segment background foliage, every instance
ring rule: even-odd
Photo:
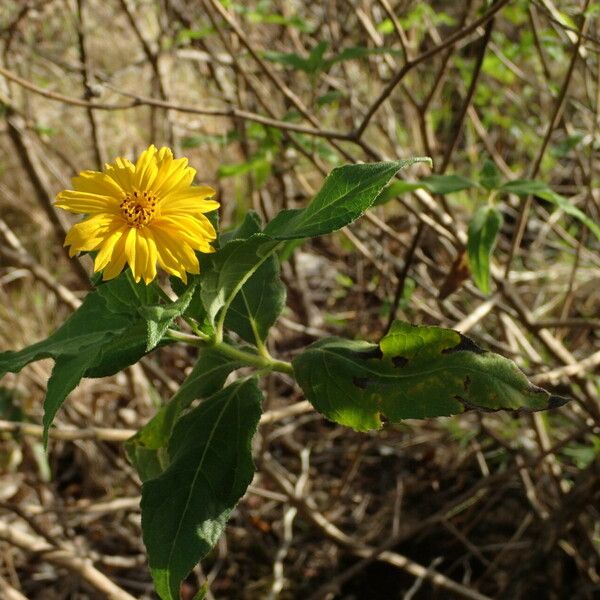
[[[598,401],[599,339],[598,171],[600,74],[598,9],[593,3],[544,0],[448,3],[381,0],[333,0],[325,2],[135,0],[4,2],[0,10],[0,102],[3,126],[0,144],[0,349],[20,348],[48,335],[79,305],[87,286],[90,262],[69,261],[61,248],[67,223],[50,204],[74,173],[153,144],[169,144],[199,170],[199,180],[219,189],[222,228],[238,227],[249,208],[268,221],[280,210],[304,207],[331,168],[344,163],[429,155],[434,168],[416,164],[391,185],[375,210],[340,233],[302,245],[291,239],[282,248],[282,275],[288,288],[286,308],[269,341],[275,354],[292,360],[300,348],[331,334],[379,341],[394,316],[413,323],[452,327],[516,362],[535,382],[575,401],[547,415],[475,414],[391,425],[378,433],[356,433],[331,424],[310,410],[284,373],[271,375],[263,392],[267,401],[254,452],[259,471],[215,551],[184,585],[184,598],[209,582],[208,598],[528,598],[592,598],[600,587],[600,407]],[[0,591],[9,598],[153,598],[140,532],[139,483],[120,443],[147,420],[187,375],[195,359],[194,351],[168,346],[120,375],[82,383],[58,414],[48,457],[41,451],[41,408],[51,363],[35,363],[1,383]],[[299,235],[306,224],[289,211],[274,228]],[[250,336],[251,322],[233,313],[228,326]],[[233,368],[207,356],[220,379]],[[283,292],[275,285],[267,294],[283,303]],[[94,349],[103,332],[86,331]],[[256,411],[251,404],[245,425],[251,428]],[[191,402],[182,387],[180,405]]]

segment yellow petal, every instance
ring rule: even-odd
[[[181,239],[197,250],[206,251],[210,241],[216,240],[216,231],[208,219],[202,213],[194,216],[184,215],[171,215],[167,217],[162,216],[153,223],[154,227],[158,227],[169,231],[172,237]]]
[[[125,245],[126,235],[124,234],[120,236],[120,237],[112,247],[112,251],[109,262],[103,271],[103,280],[109,280],[118,276],[124,268],[126,262]],[[98,271],[97,267],[95,270]]]
[[[64,190],[57,195],[57,199],[55,206],[74,213],[85,214],[112,213],[116,214],[119,210],[119,201],[114,197],[73,190]]]
[[[165,215],[169,214],[190,213],[206,213],[216,209],[220,206],[217,201],[210,199],[216,193],[214,189],[208,186],[195,186],[182,191],[171,193],[162,199],[161,204],[161,214]]]
[[[195,274],[199,273],[199,265],[198,260],[192,248],[167,229],[162,227],[153,227],[152,232],[156,241],[158,253],[159,264],[169,272],[178,276],[184,281],[186,281],[185,271]]]
[[[152,191],[158,196],[163,197],[174,190],[184,189],[190,186],[195,176],[195,170],[188,166],[188,158],[174,159],[172,152],[169,148],[163,147],[158,152],[156,156],[158,171],[157,175],[152,185]]]
[[[152,281],[156,276],[156,265],[157,257],[156,244],[151,231],[147,228],[142,228],[138,229],[132,228],[128,233],[125,242],[125,254],[133,275],[135,281],[139,282],[142,278],[146,284]]]
[[[156,278],[157,274],[157,266],[158,254],[155,240],[151,230],[147,227],[140,230],[138,236],[138,240],[143,241],[146,247],[145,251],[147,256],[147,259],[145,269],[143,276],[146,285]]]
[[[156,159],[157,149],[154,145],[150,145],[140,156],[135,166],[135,171],[133,179],[134,186],[139,190],[149,190],[158,172],[158,169]]]
[[[96,250],[109,236],[122,226],[122,221],[114,216],[105,214],[99,214],[88,218],[81,222],[74,225],[67,234],[64,245],[71,246],[69,253],[71,257],[80,252]]]
[[[104,173],[95,171],[88,170],[80,173],[79,175],[72,178],[73,187],[76,191],[105,196],[113,196],[118,199],[122,198],[124,191],[116,181]]]
[[[124,257],[124,247],[125,235],[129,228],[125,225],[123,225],[118,229],[116,230],[108,236],[100,247],[94,263],[94,269],[96,272],[101,271],[113,260],[113,256],[115,253],[115,247],[119,246],[119,258],[121,253]]]
[[[115,181],[116,184],[126,192],[133,190],[133,176],[135,169],[134,165],[127,159],[121,157],[116,159],[114,163],[105,165],[104,171],[107,176]]]

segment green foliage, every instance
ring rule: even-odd
[[[486,205],[476,211],[469,224],[467,250],[470,270],[475,282],[484,293],[490,293],[490,260],[496,241],[497,236],[501,228],[503,220],[502,214],[494,206]]]
[[[144,542],[148,551],[150,566],[157,591],[164,600],[178,600],[180,583],[198,561],[207,554],[220,536],[232,510],[252,480],[254,470],[251,452],[251,442],[259,421],[262,396],[255,379],[246,379],[233,384],[206,400],[179,420],[176,425],[168,447],[170,464],[160,476],[146,481],[142,487],[142,526]]]
[[[336,54],[332,55],[326,58],[325,54],[329,48],[329,43],[325,41],[321,41],[310,51],[309,55],[305,58],[296,53],[286,53],[271,51],[265,51],[262,56],[270,62],[277,63],[289,68],[302,71],[313,76],[320,72],[327,72],[335,63],[364,58],[372,55],[383,54],[391,54],[401,55],[402,51],[388,48],[349,47]]]
[[[385,188],[375,201],[376,205],[384,204],[393,199],[405,193],[420,189],[425,189],[431,193],[444,195],[469,189],[478,186],[475,182],[467,178],[456,175],[433,175],[424,177],[418,182],[395,181]]]
[[[482,168],[480,175],[479,182],[483,187],[489,191],[494,190],[500,187],[501,183],[501,176],[495,164],[491,160],[486,160]]]
[[[67,321],[47,339],[21,351],[0,353],[0,373],[16,372],[32,361],[49,357],[56,361],[48,385],[43,419],[45,435],[63,401],[83,377],[102,377],[127,367],[162,344],[180,341],[200,348],[195,366],[176,393],[126,445],[127,454],[142,479],[142,530],[157,591],[164,600],[177,600],[181,583],[197,561],[207,554],[220,536],[230,514],[253,477],[251,442],[259,421],[262,395],[254,375],[222,387],[235,370],[253,368],[260,374],[276,370],[296,379],[310,401],[326,418],[361,431],[379,428],[382,422],[458,414],[466,410],[540,410],[560,405],[564,400],[530,384],[513,362],[483,349],[455,331],[434,327],[420,327],[397,321],[379,344],[334,338],[317,341],[296,356],[291,364],[272,358],[267,348],[268,333],[285,306],[285,288],[280,278],[280,264],[304,239],[329,234],[353,222],[374,204],[381,204],[400,194],[423,187],[433,194],[449,194],[473,188],[479,192],[531,194],[559,205],[566,212],[595,227],[585,215],[541,183],[526,181],[503,183],[491,162],[484,165],[478,182],[456,175],[432,175],[414,183],[391,181],[400,169],[430,159],[414,158],[399,161],[346,165],[333,169],[307,207],[282,211],[263,228],[257,214],[249,213],[237,229],[218,236],[215,254],[202,256],[202,274],[190,276],[187,283],[171,278],[175,300],[155,282],[135,284],[128,271],[106,284],[96,280],[95,288]],[[473,277],[483,291],[489,291],[489,261],[502,220],[500,212],[488,204],[476,211],[469,227],[468,255]],[[253,172],[261,160],[270,169],[267,153],[278,151],[281,138],[268,128],[249,126],[247,132],[258,147],[255,162],[221,168],[221,176]],[[408,278],[399,307],[408,308],[415,282]],[[324,60],[325,44],[312,55],[315,65]],[[344,59],[365,55],[363,51],[346,49]],[[339,284],[351,289],[353,280],[339,278]],[[297,138],[316,152],[314,140]],[[191,328],[195,335],[179,330],[180,326]],[[215,212],[209,215],[218,229]]]
[[[566,198],[555,192],[542,181],[524,180],[516,180],[504,183],[499,189],[503,192],[512,193],[522,196],[532,195],[547,201],[555,205],[567,214],[575,218],[588,227],[593,234],[600,240],[600,227],[589,217],[585,213],[575,206]]]
[[[67,396],[76,386],[83,377],[99,377],[111,375],[136,362],[163,341],[164,333],[174,319],[185,310],[193,292],[193,287],[175,302],[161,300],[156,285],[135,284],[127,271],[116,279],[98,286],[95,291],[89,294],[82,304],[60,328],[45,340],[17,352],[0,352],[0,376],[7,372],[19,372],[26,364],[46,358],[52,358],[55,362],[49,381],[44,407],[44,426],[46,443],[49,428],[58,410]]]
[[[226,328],[235,332],[243,339],[250,343],[261,345],[265,340],[271,327],[280,315],[285,305],[286,289],[279,276],[279,261],[275,255],[271,254],[256,270],[244,284],[231,303],[224,322]],[[260,224],[256,215],[250,213],[236,234],[237,238],[246,239],[252,235],[260,232]]]
[[[201,297],[210,322],[214,324],[218,313],[222,310],[226,314],[229,307],[246,282],[252,277],[263,263],[269,260],[279,242],[258,232],[247,239],[234,240],[225,245],[219,252],[212,256],[203,278],[201,292]]]
[[[143,481],[150,478],[156,477],[162,473],[168,464],[168,457],[166,450],[176,421],[196,398],[207,398],[220,390],[229,374],[244,364],[223,355],[212,348],[207,347],[201,349],[197,360],[192,370],[180,387],[167,404],[160,408],[153,418],[127,442],[126,447],[128,455]]]
[[[315,342],[293,360],[295,375],[306,396],[316,409],[329,419],[360,431],[380,428],[382,417],[390,421],[445,416],[473,409],[488,411],[503,410],[541,410],[560,405],[564,400],[532,385],[512,361],[478,347],[474,342],[455,331],[436,327],[415,326],[397,320],[379,345],[333,338]]]
[[[315,237],[336,231],[359,217],[371,206],[383,188],[398,171],[417,162],[429,162],[428,158],[414,158],[405,160],[390,162],[349,165],[336,168],[328,175],[321,189],[306,209],[289,209],[280,212],[265,228],[265,234],[279,240]]]

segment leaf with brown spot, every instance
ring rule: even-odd
[[[512,361],[494,353],[483,350],[470,339],[453,330],[436,327],[418,326],[396,321],[379,345],[336,338],[322,340],[310,346],[293,360],[296,378],[310,402],[327,418],[360,431],[379,428],[384,419],[394,422],[410,418],[425,418],[451,415],[474,409],[483,411],[510,410],[544,410],[562,405],[567,401],[533,385]]]

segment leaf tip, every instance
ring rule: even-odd
[[[547,408],[550,409],[555,409],[560,407],[568,403],[572,399],[556,395],[550,395]]]

